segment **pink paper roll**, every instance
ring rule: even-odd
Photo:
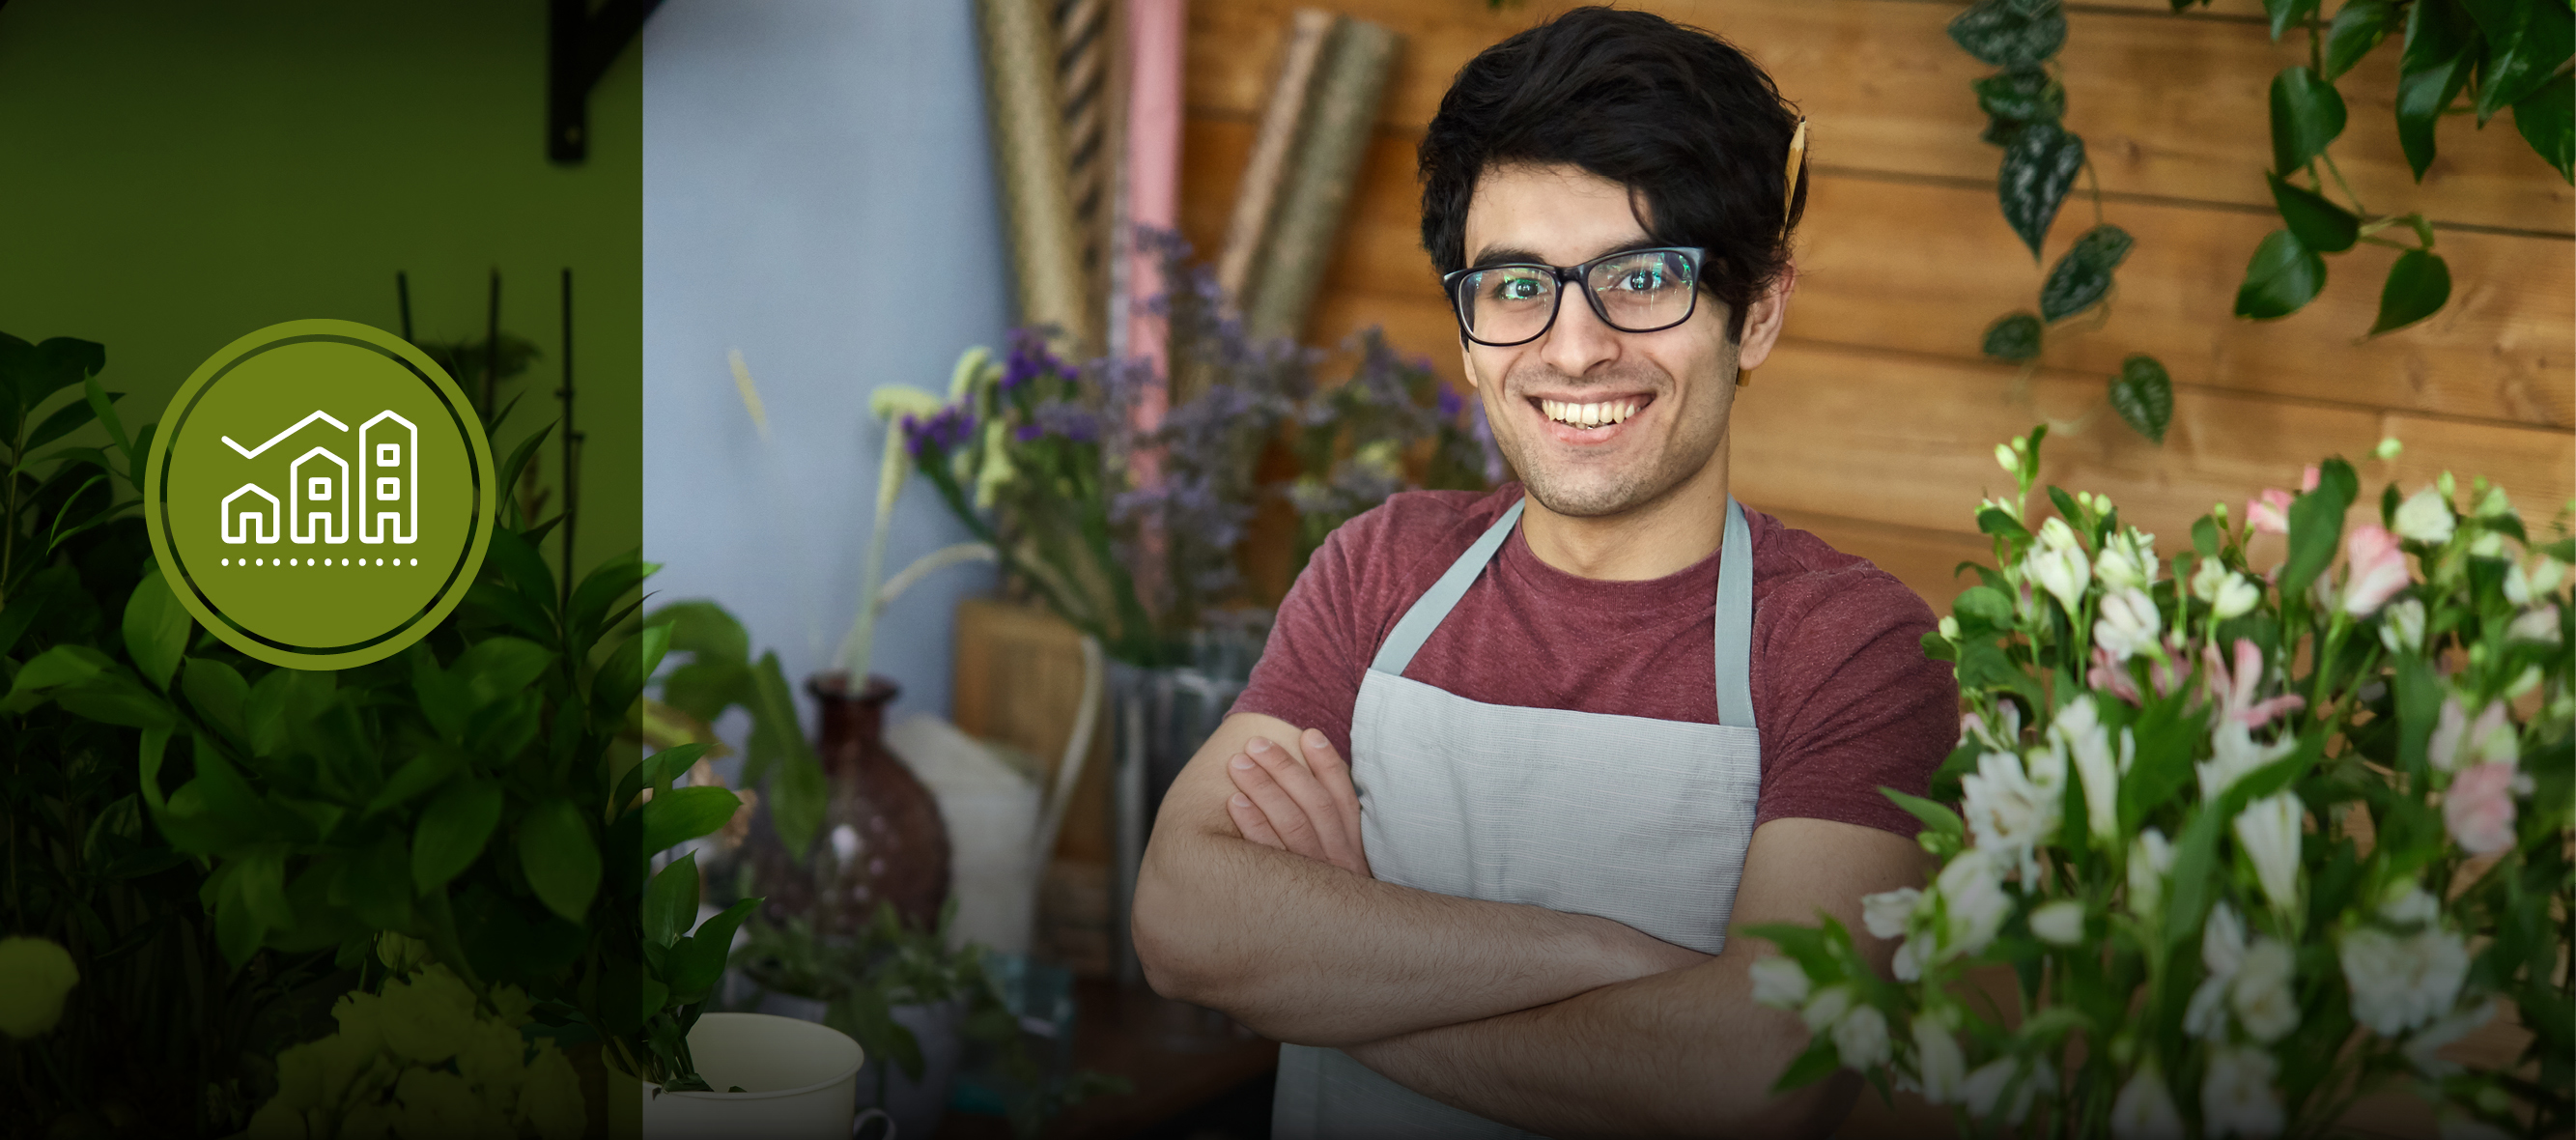
[[[1181,133],[1184,107],[1183,70],[1186,0],[1129,0],[1126,16],[1130,56],[1129,101],[1124,178],[1125,219],[1131,235],[1137,229],[1177,230]],[[1127,242],[1129,263],[1121,305],[1127,318],[1127,353],[1152,360],[1155,374],[1168,384],[1167,340],[1160,320],[1147,311],[1147,303],[1165,288],[1157,258],[1136,249]],[[1160,386],[1139,406],[1140,429],[1158,426],[1166,406],[1167,387]]]

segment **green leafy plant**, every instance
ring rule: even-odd
[[[1793,1088],[1846,1066],[1955,1108],[1963,1134],[2037,1136],[2321,1136],[2338,1132],[2358,1099],[2387,1088],[2429,1101],[2444,1136],[2563,1135],[2576,1115],[2576,985],[2566,972],[2576,894],[2576,602],[2569,589],[2576,548],[2563,510],[2547,537],[2529,531],[2500,488],[2451,478],[2376,495],[2375,521],[2346,528],[2347,512],[2364,500],[2354,467],[2334,458],[2307,469],[2301,491],[2265,490],[2235,519],[2223,506],[2197,521],[2170,566],[2105,496],[2046,487],[2052,518],[2030,508],[2045,428],[1996,451],[2019,491],[1977,510],[1996,554],[1924,647],[1955,666],[1967,711],[1962,739],[1925,798],[1886,792],[1926,824],[1919,841],[1939,863],[1930,883],[1862,899],[1869,933],[1898,943],[1890,982],[1864,963],[1841,925],[1754,927],[1783,952],[1753,965],[1755,999],[1802,1015],[1814,1041],[1780,1081]],[[2526,1033],[2517,1050],[2446,1050],[2508,1009]],[[2009,969],[2009,993],[1982,993],[1970,971]]]
[[[2576,180],[2576,81],[2567,65],[2576,52],[2576,15],[2563,0],[2346,0],[2328,21],[2320,0],[2264,0],[2274,41],[2299,28],[2308,34],[2309,63],[2284,68],[2271,83],[2267,103],[2274,164],[2263,176],[2283,225],[2257,245],[2235,299],[2235,315],[2265,321],[2298,312],[2323,289],[2327,257],[2369,243],[2401,250],[2383,284],[2376,317],[2364,336],[2378,336],[2422,321],[2446,305],[2452,286],[2448,265],[2435,250],[2435,229],[2420,211],[2381,215],[2367,209],[2338,170],[2328,149],[2347,127],[2348,107],[2334,82],[2384,41],[2398,38],[2404,47],[2394,119],[2405,155],[2418,182],[2436,155],[2435,127],[2447,115],[2473,113],[2480,129],[2508,106],[2523,138],[2563,179]],[[2055,62],[2068,33],[2060,0],[1980,0],[1949,24],[1954,42],[1999,71],[1972,84],[1989,124],[1983,138],[2004,149],[1998,188],[2003,216],[2036,257],[2079,172],[2091,180],[2095,225],[2052,269],[2040,295],[2040,313],[2013,313],[1988,326],[1982,347],[1989,357],[2026,365],[2041,353],[2047,328],[2098,306],[2106,316],[2114,272],[2132,239],[2103,219],[2100,190],[2080,136],[2066,128],[2063,67]],[[2131,355],[2109,391],[2114,409],[2138,432],[2160,443],[2170,416],[2171,388],[2160,363]],[[2208,0],[2170,0],[2176,13]],[[2383,235],[2394,230],[2412,236],[2411,244]]]
[[[57,644],[16,670],[0,709],[19,714],[50,703],[81,718],[134,730],[140,810],[177,850],[212,866],[199,892],[224,961],[248,963],[262,950],[333,955],[343,967],[362,963],[378,931],[418,937],[486,1003],[497,984],[523,988],[545,1032],[572,1041],[594,1036],[617,1068],[674,1088],[696,1082],[684,1036],[721,972],[730,935],[757,900],[736,904],[691,934],[697,884],[693,863],[646,880],[650,856],[722,827],[740,804],[725,788],[673,788],[672,782],[704,749],[696,744],[639,757],[633,728],[644,683],[670,644],[670,625],[637,623],[634,592],[653,568],[629,551],[574,579],[555,575],[536,547],[570,512],[536,523],[505,501],[486,561],[458,614],[405,654],[336,674],[268,668],[228,651],[195,628],[157,573],[146,573],[126,609],[123,659],[84,643]],[[501,468],[499,486],[515,483],[547,431],[525,439]]]
[[[137,763],[143,734],[118,720],[116,695],[75,694],[67,704],[36,695],[106,663],[131,675],[168,675],[174,645],[186,640],[186,619],[150,568],[151,549],[136,513],[139,464],[154,427],[129,432],[101,380],[107,352],[96,343],[61,337],[35,344],[0,333],[0,507],[0,808],[0,945],[57,947],[76,984],[25,1041],[0,1039],[0,1115],[59,1136],[219,1134],[239,1127],[267,1079],[257,1055],[295,1020],[288,993],[328,969],[329,955],[263,953],[229,961],[218,952],[215,924],[198,901],[207,876],[148,821]],[[0,962],[0,989],[19,999],[46,988],[43,981]],[[78,442],[102,433],[106,447]]]
[[[775,925],[755,920],[733,962],[761,992],[773,992],[825,1003],[823,1023],[852,1036],[870,1056],[892,1062],[879,1068],[875,1104],[886,1104],[888,1073],[897,1070],[917,1082],[925,1072],[925,1058],[916,1034],[893,1018],[895,1007],[956,1002],[962,1006],[961,1033],[967,1041],[991,1051],[994,1068],[1014,1086],[1006,1103],[1018,1136],[1033,1137],[1046,1117],[1092,1095],[1129,1091],[1126,1081],[1086,1071],[1052,1083],[1028,1048],[1020,1025],[985,968],[985,950],[972,944],[956,945],[951,929],[956,907],[952,898],[932,931],[903,924],[890,905],[881,904],[873,921],[852,941],[821,939],[799,918]]]

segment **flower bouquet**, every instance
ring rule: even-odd
[[[1927,653],[1955,662],[1966,708],[1962,740],[1924,799],[1887,792],[1927,824],[1920,841],[1941,863],[1929,886],[1866,897],[1863,918],[1873,936],[1901,940],[1891,983],[1867,968],[1840,924],[1755,928],[1784,952],[1754,965],[1757,1000],[1802,1014],[1814,1041],[1779,1081],[1793,1088],[1847,1067],[1947,1106],[1980,1133],[2219,1138],[2323,1134],[2367,1093],[2405,1087],[2431,1101],[2445,1138],[2566,1132],[2576,1025],[2568,971],[2576,781],[2566,514],[2548,542],[2528,532],[2500,489],[2443,477],[2409,497],[2387,487],[2372,523],[2346,528],[2358,477],[2341,459],[2309,468],[2302,491],[2266,490],[2234,521],[2223,504],[2192,525],[2190,547],[2163,573],[2153,536],[2123,525],[2107,498],[2046,488],[2055,516],[2038,523],[2026,512],[2045,428],[1997,449],[2020,494],[1978,510],[1998,558],[1926,640]],[[2519,1054],[2469,1066],[2444,1049],[2501,1016],[2519,1019]],[[2011,984],[1981,991],[1969,974],[2008,967]]]
[[[1187,247],[1172,235],[1143,234],[1139,240],[1162,256],[1173,291],[1154,302],[1170,333],[1170,358],[1193,392],[1157,418],[1146,410],[1162,382],[1147,359],[1102,358],[1077,366],[1055,355],[1042,331],[1021,330],[1003,359],[973,348],[958,361],[946,398],[899,385],[876,389],[874,411],[894,425],[906,457],[974,536],[994,551],[1008,576],[1123,663],[1148,667],[1184,663],[1187,639],[1241,584],[1235,554],[1269,488],[1259,477],[1263,453],[1288,434],[1300,474],[1286,492],[1301,516],[1299,564],[1331,528],[1406,486],[1479,487],[1496,460],[1478,410],[1445,396],[1425,363],[1403,360],[1373,330],[1362,335],[1360,368],[1348,383],[1324,388],[1313,377],[1319,354],[1285,339],[1256,343],[1232,317],[1211,273],[1187,263]],[[891,457],[884,487],[896,487],[902,474]]]

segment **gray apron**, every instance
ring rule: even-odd
[[[1413,657],[1512,533],[1527,503],[1514,504],[1402,617],[1375,658],[1358,693],[1351,734],[1353,779],[1361,805],[1364,849],[1375,878],[1425,891],[1606,917],[1671,943],[1714,955],[1721,951],[1755,818],[1761,753],[1749,696],[1752,554],[1741,507],[1729,498],[1715,610],[1717,725],[1479,703],[1402,676]],[[1282,1045],[1272,1134],[1280,1140],[1377,1140],[1384,1137],[1524,1137],[1532,1135],[1418,1095],[1334,1049]]]

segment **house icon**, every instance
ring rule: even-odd
[[[280,506],[277,498],[255,484],[246,483],[222,500],[222,538],[224,542],[234,544],[251,543],[273,544],[280,540],[279,512]],[[237,511],[235,504],[247,495],[253,495],[266,502],[267,514],[260,514],[256,502]]]
[[[347,542],[349,506],[347,462],[324,448],[314,447],[294,461],[289,470],[289,537],[298,544],[321,542],[336,544]]]
[[[358,432],[360,464],[359,492],[365,499],[359,509],[359,542],[372,544],[382,543],[409,544],[418,541],[417,467],[417,426],[389,409],[362,424]]]

